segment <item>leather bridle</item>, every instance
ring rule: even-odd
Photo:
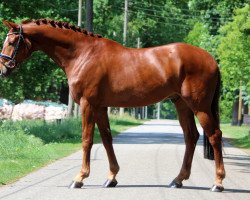
[[[18,40],[16,44],[13,52],[11,56],[1,53],[0,54],[0,58],[2,58],[9,61],[7,64],[3,62],[0,59],[0,61],[6,68],[10,68],[10,69],[15,67],[16,65],[16,59],[15,61],[16,55],[17,55],[21,40],[25,41],[24,40],[23,33],[23,29],[21,25],[19,27],[19,31],[13,32],[7,34],[7,38],[10,35],[15,34],[19,36]],[[2,71],[0,71],[0,75],[2,75]]]

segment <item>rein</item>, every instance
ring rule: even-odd
[[[17,54],[20,44],[21,40],[25,41],[24,40],[23,33],[23,29],[21,25],[20,24],[19,32],[16,32],[8,33],[7,36],[14,34],[17,34],[19,37],[14,49],[14,50],[11,56],[5,55],[7,54],[0,53],[0,58],[3,58],[9,61],[7,65],[1,61],[0,62],[7,68],[14,68],[16,64],[16,62],[15,58]]]

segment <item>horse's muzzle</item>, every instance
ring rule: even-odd
[[[15,67],[13,64],[12,66],[10,62],[5,63],[1,61],[0,62],[0,76],[3,77],[7,77],[10,73],[10,69],[14,68]]]

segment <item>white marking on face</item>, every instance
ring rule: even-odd
[[[6,74],[7,73],[7,69],[4,65],[3,66],[1,62],[2,67],[1,65],[0,71],[2,71],[0,73],[2,74]],[[8,35],[5,39],[3,46],[4,47],[6,47],[4,46],[8,44],[5,43],[8,43]],[[3,48],[1,52],[1,54],[3,54],[3,50],[5,49]]]
[[[5,39],[4,43],[3,44],[3,48],[5,46],[5,45],[8,41],[8,35]],[[2,49],[1,53],[3,53],[3,49]]]

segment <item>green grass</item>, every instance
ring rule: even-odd
[[[245,149],[249,152],[250,152],[250,130],[249,126],[244,125],[242,126],[232,126],[229,124],[221,124],[221,128],[223,133],[223,137],[227,139],[231,144],[237,147]]]
[[[14,181],[30,172],[58,159],[66,156],[80,149],[81,149],[81,119],[66,119],[61,124],[51,123],[46,123],[42,121],[28,121],[14,122],[8,121],[0,123],[1,132],[0,133],[0,186]],[[142,124],[142,121],[136,120],[128,116],[121,117],[111,116],[110,121],[111,128],[113,135],[115,135],[122,131],[134,126]],[[98,143],[101,141],[99,132],[95,128],[94,143]]]

